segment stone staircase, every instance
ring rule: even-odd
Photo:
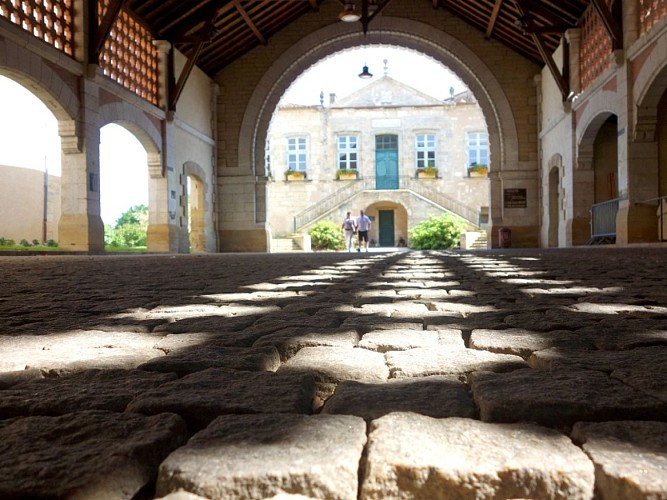
[[[488,247],[488,236],[486,231],[470,231],[462,234],[461,239],[461,248],[469,250],[486,250]]]
[[[283,253],[288,252],[303,251],[298,245],[294,238],[271,238],[271,253]]]

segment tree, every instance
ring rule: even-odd
[[[147,243],[148,207],[144,205],[137,205],[130,208],[119,217],[113,230],[110,226],[105,226],[105,244],[114,247],[145,247]]]
[[[410,232],[410,247],[416,249],[440,249],[455,248],[459,246],[461,232],[465,231],[465,222],[457,216],[446,213],[438,217],[433,216],[413,228]]]

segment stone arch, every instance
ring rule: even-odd
[[[168,205],[173,200],[170,194],[169,183],[162,159],[162,141],[160,132],[153,122],[139,109],[127,103],[119,101],[102,105],[99,109],[97,124],[98,131],[104,126],[111,123],[115,123],[122,126],[134,135],[144,148],[147,154],[149,214],[148,236],[147,241],[149,251],[162,251],[168,247],[160,228],[166,226],[172,210],[175,217],[175,207]]]
[[[587,118],[578,128],[577,155],[575,167],[573,171],[573,205],[572,242],[576,245],[584,244],[591,238],[591,210],[594,204],[618,197],[618,171],[617,116],[615,112],[609,109],[604,109],[595,114],[591,113]],[[600,152],[597,148],[596,143],[602,131],[613,117],[616,127],[613,132],[611,142],[607,141],[608,145],[615,146],[610,157],[613,162],[601,170]]]
[[[407,207],[399,200],[379,199],[367,205],[365,209],[365,213],[376,220],[371,227],[370,239],[374,241],[376,246],[386,246],[388,247],[397,246],[399,238],[403,238],[407,243],[409,226],[408,216],[409,212]],[[393,212],[393,232],[390,236],[392,243],[383,243],[383,238],[387,237],[381,233],[386,229],[381,226],[381,211]]]
[[[8,77],[19,83],[38,97],[53,114],[59,122],[74,120],[78,115],[80,102],[75,91],[78,79],[76,76],[72,75],[69,81],[64,80],[43,58],[21,46],[15,44],[9,40],[0,38],[0,74]]]
[[[190,178],[190,191],[186,192],[189,208],[184,207],[184,213],[188,219],[190,250],[194,252],[215,251],[214,233],[212,218],[212,199],[211,184],[207,179],[205,171],[197,162],[188,161],[183,164],[183,173],[184,179],[182,183],[187,184],[187,179]]]
[[[480,58],[468,47],[447,33],[417,21],[387,17],[381,17],[373,21],[373,29],[364,36],[352,27],[341,23],[332,24],[306,36],[280,56],[261,78],[252,95],[241,124],[239,139],[239,168],[258,176],[265,176],[264,165],[259,163],[264,156],[264,144],[272,115],[280,99],[291,84],[300,74],[314,64],[339,51],[361,45],[379,44],[400,46],[418,51],[446,65],[468,86],[478,100],[485,117],[489,134],[490,157],[493,170],[502,171],[505,165],[516,165],[518,159],[519,143],[511,106],[498,80]]]
[[[100,129],[106,125],[112,123],[116,123],[121,125],[132,133],[139,141],[147,152],[149,173],[151,178],[163,176],[163,172],[161,156],[162,144],[161,132],[149,118],[141,111],[135,107],[125,102],[113,102],[115,103],[105,104],[99,108],[99,117],[98,128]]]

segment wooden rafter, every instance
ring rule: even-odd
[[[496,0],[490,17],[489,22],[486,29],[485,36],[486,39],[490,39],[496,24],[503,2],[503,0]]]
[[[369,0],[362,0],[362,13],[360,21],[362,24],[363,33],[366,34],[368,30],[368,26],[371,21],[389,4],[391,0],[379,0],[376,10],[373,13],[369,14]]]
[[[551,54],[548,50],[543,40],[533,19],[531,8],[535,5],[527,0],[513,0],[516,6],[522,19],[521,20],[525,25],[527,34],[530,35],[545,64],[550,71],[562,95],[564,102],[568,97],[570,92],[569,87],[569,82],[567,82],[558,68]]]
[[[607,5],[603,0],[592,0],[591,2],[602,22],[612,41],[612,46],[613,50],[623,49],[623,39],[622,30],[619,22],[615,19]]]
[[[250,18],[245,10],[241,5],[239,0],[233,0],[233,3],[245,22],[260,42],[265,46],[267,42],[265,38]]]
[[[97,24],[97,14],[96,9],[93,14],[95,17],[94,22],[97,27],[94,31],[94,37],[90,46],[89,58],[89,62],[96,65],[99,61],[99,55],[108,36],[114,24],[127,0],[111,0],[105,13],[98,27]],[[96,4],[98,2],[92,2]]]

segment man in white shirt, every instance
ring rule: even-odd
[[[341,226],[344,231],[345,239],[348,253],[351,251],[352,245],[353,236],[356,231],[356,224],[355,219],[352,218],[350,210],[348,211],[344,220]]]
[[[361,251],[362,244],[366,252],[368,252],[369,237],[369,233],[371,226],[371,219],[365,214],[363,209],[362,209],[359,216],[356,221],[357,231],[358,229],[359,246],[358,251]]]

